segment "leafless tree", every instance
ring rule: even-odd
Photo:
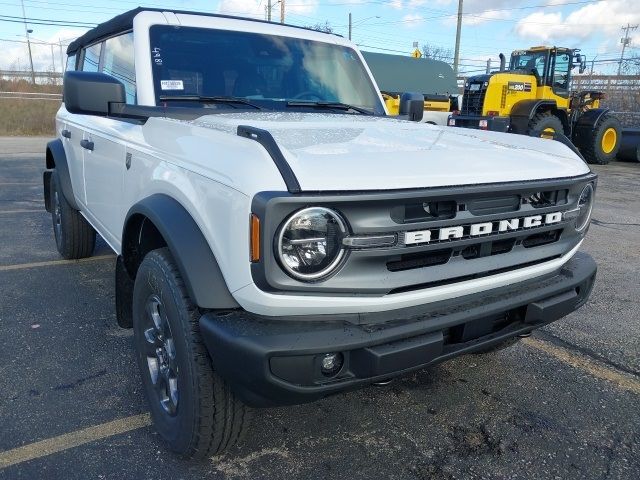
[[[333,33],[333,28],[328,21],[324,21],[326,22],[324,24],[320,23],[318,23],[314,25],[308,25],[304,27],[315,30],[326,33]]]
[[[422,53],[425,58],[436,60],[444,61],[450,63],[453,58],[453,53],[451,49],[445,47],[428,44],[422,44]]]

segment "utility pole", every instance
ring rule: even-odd
[[[490,57],[488,60],[487,58],[486,70],[486,74],[490,74],[491,72],[491,66],[492,60]]]
[[[620,76],[622,67],[622,64],[626,47],[630,44],[629,31],[637,29],[639,25],[637,24],[632,26],[628,23],[626,27],[621,27],[625,32],[625,37],[621,39],[622,47],[622,51],[621,53],[617,75]]]
[[[348,39],[351,40],[352,36],[352,16],[351,12],[349,12],[348,19]]]
[[[28,28],[26,20],[26,16],[24,4],[24,0],[21,0],[23,19],[28,48],[29,57],[31,72],[31,76],[32,84],[36,85],[35,84],[35,75],[33,63],[32,53],[30,40],[29,35],[30,32]]]
[[[271,0],[268,0],[267,5],[267,21],[270,22],[271,22],[272,4]]]
[[[66,65],[64,59],[63,48],[61,39],[59,38],[60,59],[61,69],[61,73],[64,74],[65,72]]]
[[[285,23],[285,0],[280,0],[280,23],[283,24]]]
[[[459,55],[460,41],[462,21],[463,9],[463,0],[459,0],[458,4],[457,25],[455,47],[454,60],[454,64],[453,68],[454,72],[454,76],[457,78],[458,73]]]

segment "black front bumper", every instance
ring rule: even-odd
[[[488,116],[458,115],[453,115],[448,117],[448,125],[458,127],[476,129],[487,130],[501,132],[508,132],[510,125],[510,117]]]
[[[487,347],[519,334],[526,333],[571,313],[586,302],[595,280],[596,264],[589,255],[579,252],[555,273],[511,286],[445,301],[387,312],[355,316],[332,315],[323,320],[307,320],[303,317],[283,318],[260,317],[239,310],[225,314],[209,313],[200,318],[201,332],[216,369],[243,401],[254,406],[272,406],[307,402],[338,392],[374,382],[381,381],[481,348]],[[322,374],[320,364],[325,353],[341,352],[344,360],[342,368],[336,375],[329,377]]]

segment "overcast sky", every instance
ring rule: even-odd
[[[596,72],[613,73],[618,65],[601,61],[619,58],[621,49],[622,25],[640,23],[640,0],[464,0],[464,16],[461,46],[461,71],[471,73],[482,69],[487,57],[496,59],[499,52],[508,53],[515,49],[544,44],[581,48],[589,60],[596,59]],[[347,36],[349,11],[353,17],[353,40],[364,50],[401,54],[410,54],[414,41],[453,50],[458,0],[286,0],[286,22],[298,25],[310,25],[328,22],[337,33]],[[152,4],[131,0],[111,0],[103,2],[90,2],[79,0],[24,0],[27,17],[50,21],[99,23],[138,5]],[[0,0],[3,12],[0,16],[2,54],[0,68],[20,67],[26,69],[28,58],[23,42],[24,27],[22,23],[5,22],[1,19],[22,16],[19,0]],[[153,6],[265,18],[266,0],[162,0],[152,2]],[[32,38],[49,42],[67,42],[85,30],[75,28],[34,24]],[[53,60],[60,71],[60,48],[34,45],[35,69],[49,69]],[[631,32],[633,47],[640,47],[640,29]],[[274,3],[273,18],[279,21],[280,5]],[[628,56],[640,57],[640,48],[631,48]]]

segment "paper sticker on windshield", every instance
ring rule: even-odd
[[[161,90],[184,90],[184,87],[183,80],[161,80],[160,82]]]

